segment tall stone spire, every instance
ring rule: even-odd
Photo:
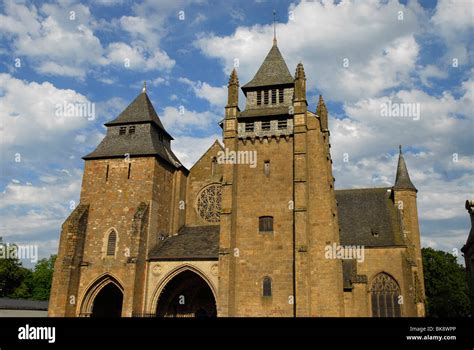
[[[393,188],[395,190],[408,190],[417,191],[417,190],[413,184],[410,179],[405,161],[403,155],[402,151],[402,147],[400,144],[399,149],[399,157],[396,176],[395,184]]]
[[[322,131],[328,130],[328,111],[323,98],[322,95],[319,95],[319,100],[317,106],[316,113],[320,118]]]

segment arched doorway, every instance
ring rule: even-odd
[[[160,317],[216,317],[217,313],[214,295],[209,285],[203,278],[193,271],[185,270],[174,277],[169,281],[161,292],[157,304],[156,315]]]
[[[122,311],[123,298],[123,294],[121,290],[113,283],[108,283],[99,291],[94,300],[92,310],[91,317],[121,317]]]

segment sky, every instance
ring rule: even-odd
[[[126,0],[72,1],[68,0],[40,1],[2,0],[0,9],[0,235],[5,242],[38,246],[40,258],[56,253],[62,224],[79,200],[84,161],[80,158],[91,152],[105,135],[104,123],[116,117],[141,91],[143,82],[147,81],[147,91],[166,129],[174,138],[172,149],[188,169],[221,134],[218,122],[223,119],[229,73],[236,67],[241,85],[251,80],[272,45],[274,8],[278,44],[291,73],[301,61],[306,71],[309,109],[315,111],[319,94],[323,95],[329,110],[333,166],[336,189],[393,186],[395,177],[399,143],[403,145],[404,155],[412,181],[418,189],[418,205],[422,245],[459,254],[470,230],[470,220],[464,204],[467,199],[474,199],[473,33],[474,1],[282,1],[274,0],[242,1],[182,0],[133,2]],[[381,105],[419,106],[419,114],[382,116]],[[94,106],[92,117],[58,113],[58,108],[69,104]],[[246,103],[240,94],[240,108],[244,109]]]

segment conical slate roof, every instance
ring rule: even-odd
[[[172,139],[171,135],[166,131],[153,106],[146,92],[144,91],[135,98],[135,99],[118,117],[113,120],[104,124],[107,126],[133,124],[151,122],[168,135]]]
[[[398,163],[395,183],[394,188],[396,190],[405,189],[417,191],[417,190],[413,184],[410,179],[405,161],[403,155],[402,150],[400,145],[400,150]]]
[[[257,72],[252,80],[242,87],[244,91],[255,87],[276,85],[293,84],[294,80],[276,44],[274,44]]]

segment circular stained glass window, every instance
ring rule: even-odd
[[[201,218],[208,222],[214,223],[220,221],[221,206],[221,202],[222,188],[220,184],[212,184],[203,189],[200,193],[198,197],[197,204],[197,211]]]

